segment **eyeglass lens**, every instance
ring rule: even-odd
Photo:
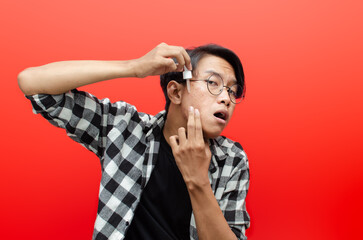
[[[223,91],[224,85],[223,80],[220,76],[216,74],[212,74],[208,79],[207,82],[208,90],[214,95],[218,95]],[[237,103],[241,102],[242,98],[242,88],[240,85],[236,84],[235,84],[230,87],[227,87],[227,88],[229,95],[230,98],[233,103]]]

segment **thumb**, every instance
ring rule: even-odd
[[[164,73],[176,71],[177,67],[177,66],[173,59],[169,58],[163,58],[162,63],[165,68],[166,71]]]

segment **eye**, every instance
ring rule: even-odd
[[[212,87],[219,87],[223,85],[223,81],[222,80],[218,75],[214,74],[212,74],[207,80],[208,85]]]
[[[218,82],[212,79],[208,79],[210,80],[207,80],[207,82],[209,85],[214,87],[219,86]]]
[[[233,96],[233,98],[237,98],[237,93],[234,91],[230,89],[228,91],[231,96]]]
[[[236,84],[232,86],[231,87],[229,90],[230,94],[232,94],[236,99],[241,98],[242,94],[242,87],[239,85]]]

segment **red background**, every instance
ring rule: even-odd
[[[61,60],[84,59],[130,59],[140,57],[160,42],[187,47],[214,42],[232,49],[240,56],[244,65],[247,84],[247,98],[238,107],[230,124],[223,134],[242,143],[249,157],[251,172],[251,182],[247,205],[251,218],[251,228],[246,231],[250,240],[273,239],[362,239],[361,230],[363,210],[362,204],[363,164],[362,142],[363,64],[363,4],[360,0],[248,1],[178,1],[164,0],[142,1],[69,1],[39,1],[0,1],[1,116],[0,225],[1,239],[91,239],[97,206],[100,166],[98,160],[94,155],[65,136],[63,131],[52,126],[39,116],[32,114],[30,105],[17,86],[17,74],[24,68]],[[114,101],[123,99],[137,106],[139,110],[154,114],[164,107],[164,99],[156,76],[143,79],[122,79],[97,84],[83,88],[101,98],[108,96]]]

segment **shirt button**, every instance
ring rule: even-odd
[[[129,226],[129,221],[126,221],[126,226]]]

